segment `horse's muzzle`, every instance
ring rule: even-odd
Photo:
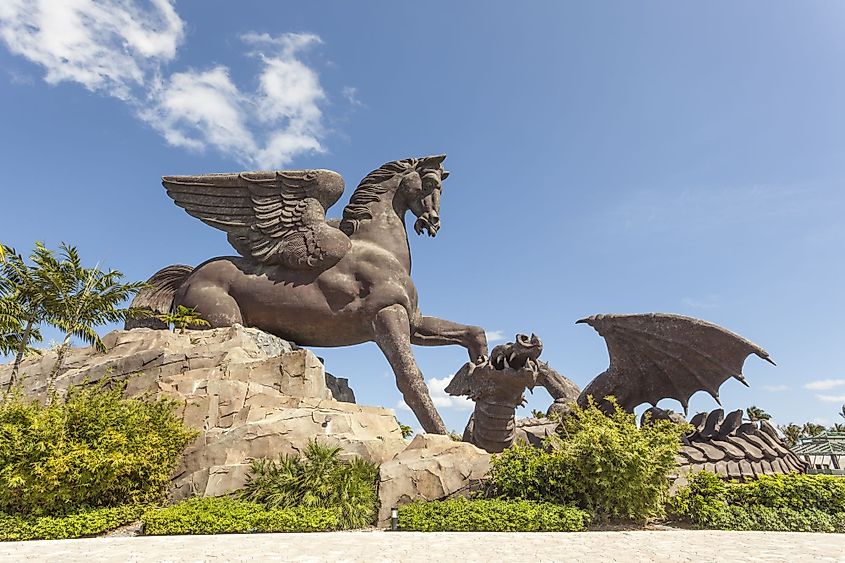
[[[439,220],[435,221],[431,221],[426,213],[419,217],[414,224],[414,231],[420,236],[425,230],[430,237],[435,237],[440,227]]]

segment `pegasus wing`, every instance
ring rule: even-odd
[[[346,235],[326,222],[325,211],[338,200],[343,191],[344,185],[341,175],[328,170],[291,170],[293,171],[249,172],[230,174],[211,174],[195,176],[167,176],[161,180],[170,197],[191,215],[214,227],[227,232],[229,242],[243,256],[267,264],[281,264],[295,269],[312,270],[326,269],[339,261],[350,247],[350,241]]]
[[[728,379],[732,377],[747,385],[741,370],[746,359],[751,353],[774,364],[764,349],[740,336],[717,325],[694,318],[670,314],[653,313],[629,315],[598,315],[577,321],[591,325],[605,339],[610,357],[610,367],[590,383],[579,396],[579,404],[585,404],[590,394],[600,404],[608,394],[615,396],[620,407],[629,411],[643,403],[655,405],[663,398],[670,398],[680,401],[686,412],[689,399],[694,393],[703,390],[719,401],[719,387]]]

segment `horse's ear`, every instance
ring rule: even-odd
[[[443,170],[441,172],[441,180],[445,180],[449,175],[451,173],[447,172],[449,171]]]
[[[442,164],[446,157],[445,153],[440,155],[437,155],[420,158],[417,167],[426,169],[433,168],[439,168]]]

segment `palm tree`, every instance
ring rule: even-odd
[[[50,385],[62,368],[72,337],[76,336],[101,352],[105,352],[105,347],[94,328],[107,323],[121,321],[134,314],[132,310],[119,308],[120,304],[144,287],[144,282],[121,283],[122,273],[115,270],[101,271],[98,265],[93,268],[84,268],[76,248],[62,243],[61,247],[62,255],[59,268],[45,270],[51,298],[49,304],[49,322],[65,332],[65,336],[59,348],[56,362],[50,374]]]
[[[181,305],[178,305],[175,311],[171,313],[164,313],[155,315],[155,317],[168,325],[173,325],[174,332],[178,327],[180,334],[184,332],[187,327],[211,327],[210,323],[202,318],[200,314],[193,308],[189,308]]]
[[[802,431],[803,435],[809,437],[813,437],[818,436],[826,430],[824,426],[822,425],[810,422],[808,422],[803,425]]]
[[[751,421],[770,420],[771,416],[763,410],[753,405],[746,409],[746,413],[748,417]]]
[[[44,281],[51,275],[47,270],[56,268],[58,264],[52,251],[39,242],[30,257],[35,266],[28,265],[23,257],[12,249],[7,249],[6,258],[0,265],[0,293],[4,298],[3,310],[4,318],[4,339],[7,345],[14,345],[15,356],[9,386],[14,384],[23,356],[32,349],[29,345],[34,341],[40,341],[41,337],[38,328],[49,316],[50,295]]]
[[[800,439],[803,435],[802,428],[796,424],[792,423],[788,425],[779,427],[780,431],[784,434],[786,441],[789,447],[793,447],[797,445]]]
[[[840,416],[844,419],[845,419],[845,404],[843,404],[839,413]]]
[[[829,430],[832,432],[845,432],[845,423],[835,423],[831,426]]]

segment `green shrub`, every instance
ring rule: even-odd
[[[606,415],[591,403],[586,409],[576,408],[560,422],[559,435],[548,438],[547,450],[519,445],[493,457],[488,492],[494,496],[515,499],[524,499],[574,505],[591,512],[599,519],[622,518],[644,521],[662,516],[669,486],[668,474],[676,467],[676,456],[680,447],[680,437],[686,427],[666,421],[658,421],[638,428],[634,415],[617,408],[613,415]]]
[[[523,500],[519,501],[495,499],[479,499],[471,500],[457,498],[452,500],[428,502],[414,502],[399,508],[398,524],[400,529],[406,531],[512,531],[516,532],[553,531],[582,531],[591,517],[588,513],[573,507]]]
[[[162,399],[151,401],[122,398],[123,387],[118,385],[109,390],[97,387],[71,389],[64,400],[55,394],[48,406],[25,398],[18,389],[0,398],[0,512],[37,516],[70,514],[88,508],[154,503],[163,499],[173,470],[184,448],[195,436],[173,413],[174,402]]]
[[[122,506],[113,508],[101,508],[84,510],[77,513],[64,516],[28,516],[12,515],[0,513],[0,541],[16,541],[40,539],[65,539],[96,535],[111,530],[139,519],[144,510],[143,506]]]
[[[243,490],[238,493],[237,498],[260,503],[269,508],[307,507],[312,508],[335,508],[339,510],[341,527],[345,529],[365,527],[374,523],[378,510],[377,482],[378,474],[378,465],[359,458],[346,461],[339,458],[340,449],[310,442],[302,457],[281,454],[278,462],[261,459],[253,462],[248,480]]]
[[[790,508],[795,510],[816,509],[830,513],[845,512],[845,481],[842,477],[829,475],[809,475],[793,473],[780,475],[763,475],[753,481],[742,483],[727,483],[726,499],[729,504],[746,506],[759,505],[775,508]]]
[[[223,497],[225,498],[199,498],[186,501],[171,507],[149,510],[143,515],[144,535],[157,535],[239,533],[268,532],[306,532],[334,530],[339,528],[339,510],[333,509],[300,507],[269,509],[257,503]]]
[[[826,532],[845,532],[845,479],[824,475],[808,475],[794,474],[763,476],[753,482],[723,482],[717,475],[707,472],[700,472],[690,476],[688,485],[681,488],[669,504],[672,512],[702,528],[737,530]]]

